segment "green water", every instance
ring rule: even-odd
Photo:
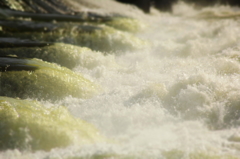
[[[56,147],[65,147],[72,144],[82,145],[94,142],[104,142],[105,140],[99,133],[97,129],[92,125],[86,122],[73,117],[64,106],[56,106],[47,108],[36,101],[15,99],[7,97],[0,97],[0,115],[1,120],[0,127],[1,127],[0,136],[1,145],[0,147],[2,150],[13,149],[28,150],[32,151],[39,150],[44,150],[48,151]]]
[[[26,65],[35,66],[39,68],[34,71],[10,71],[2,72],[1,77],[1,95],[4,96],[24,98],[48,99],[53,100],[57,100],[62,98],[68,95],[75,97],[84,98],[88,98],[97,93],[98,90],[100,90],[100,87],[96,85],[91,81],[86,79],[79,74],[75,73],[70,70],[66,68],[37,59],[26,60],[25,58]]]

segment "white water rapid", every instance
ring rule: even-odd
[[[133,10],[132,14],[146,25],[146,29],[136,35],[150,44],[138,51],[115,52],[106,55],[101,52],[91,55],[83,54],[78,66],[72,70],[79,72],[102,87],[101,93],[89,99],[82,99],[67,97],[56,103],[66,106],[72,114],[94,125],[110,142],[93,144],[81,146],[72,145],[65,148],[57,148],[50,151],[23,152],[18,150],[7,150],[0,153],[0,158],[35,159],[73,159],[106,158],[173,159],[240,158],[240,58],[240,9],[227,6],[206,7],[198,10],[189,5],[180,2],[174,8],[172,13],[164,13],[153,10],[151,14],[138,16],[139,10]],[[54,105],[46,101],[41,101],[46,105]]]

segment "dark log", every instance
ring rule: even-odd
[[[65,4],[63,0],[1,0],[0,4],[0,8],[7,9],[12,9],[12,7],[11,5],[13,4],[17,7],[13,7],[17,10],[16,8],[23,8],[25,12],[40,13],[46,13],[65,14],[70,14],[74,11]]]
[[[74,11],[68,7],[68,6],[64,4],[59,0],[48,0],[48,2],[52,4],[54,6],[55,6],[64,13],[71,13]]]
[[[54,43],[44,42],[33,41],[31,40],[32,41],[25,39],[11,38],[7,37],[5,38],[1,37],[0,40],[0,48],[6,48],[21,47],[40,47],[47,46],[52,44]]]
[[[45,9],[47,13],[60,14],[61,14],[63,13],[56,8],[58,7],[55,7],[49,3],[45,1],[39,0],[35,1],[34,1],[37,5],[43,8],[44,8],[44,11]]]
[[[13,71],[24,71],[22,70],[29,71],[34,71],[38,69],[38,67],[36,66],[31,66],[27,64],[27,60],[25,59],[21,59],[14,57],[6,56],[4,57],[0,57],[0,72]]]
[[[59,31],[69,33],[73,31],[80,32],[88,32],[90,33],[97,30],[101,30],[102,28],[92,25],[83,25],[75,23],[60,23],[40,22],[42,23],[31,21],[21,21],[15,20],[11,21],[7,20],[0,20],[0,25],[2,28],[2,36],[5,34],[17,32],[21,33],[25,32],[29,33],[31,32],[35,33],[39,32],[42,33],[55,32]]]
[[[26,5],[25,8],[27,11],[31,11],[35,13],[44,13],[44,9],[35,4],[34,4],[32,0],[22,0],[25,4]]]
[[[77,15],[72,15],[54,14],[39,14],[19,11],[17,11],[6,9],[1,9],[0,12],[0,17],[8,18],[10,17],[14,17],[31,18],[32,20],[49,21],[60,21],[85,22],[89,21],[90,22],[104,22],[111,21],[112,19],[111,17],[103,16],[98,15],[90,13],[80,13]]]
[[[27,32],[25,31],[30,32],[34,31],[37,32],[47,32],[56,30],[59,26],[55,24],[51,23],[39,23],[28,21],[16,21],[0,20],[0,26],[2,26],[3,31],[20,32],[18,31]]]

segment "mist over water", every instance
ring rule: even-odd
[[[121,156],[133,156],[137,158],[167,158],[166,152],[177,151],[183,152],[182,158],[190,158],[189,154],[202,153],[207,155],[228,156],[240,156],[240,136],[239,132],[240,118],[240,29],[240,9],[226,6],[208,7],[198,10],[187,4],[179,3],[174,8],[173,13],[163,13],[155,11],[150,15],[136,17],[146,24],[147,29],[135,35],[150,43],[142,49],[137,51],[115,52],[108,54],[97,52],[93,55],[83,54],[78,66],[74,68],[75,72],[81,73],[102,87],[101,93],[89,99],[82,99],[67,97],[58,103],[67,107],[73,115],[87,121],[97,127],[103,135],[109,139],[109,143],[81,146],[72,145],[62,149],[54,149],[49,152],[37,151],[32,153],[15,150],[3,152],[0,157],[11,158],[45,158],[90,157],[95,155],[114,154]],[[52,105],[46,101],[41,101],[47,105]]]

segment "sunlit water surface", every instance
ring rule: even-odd
[[[138,51],[120,52],[104,55],[100,52],[91,57],[91,61],[80,61],[78,66],[73,70],[79,72],[96,83],[102,86],[102,92],[90,99],[80,99],[69,97],[64,98],[57,104],[65,105],[73,115],[89,122],[96,126],[102,134],[108,138],[110,142],[91,145],[79,146],[72,145],[65,148],[57,148],[50,151],[23,152],[16,150],[9,150],[0,153],[0,158],[33,158],[37,159],[58,158],[89,158],[97,156],[108,158],[189,158],[203,154],[208,157],[228,158],[230,156],[240,157],[240,131],[239,127],[240,105],[240,9],[223,6],[211,7],[197,10],[188,5],[180,3],[174,7],[173,13],[159,13],[155,11],[150,15],[138,18],[146,24],[147,29],[137,35],[151,44]],[[46,105],[52,105],[46,101],[42,101]]]

